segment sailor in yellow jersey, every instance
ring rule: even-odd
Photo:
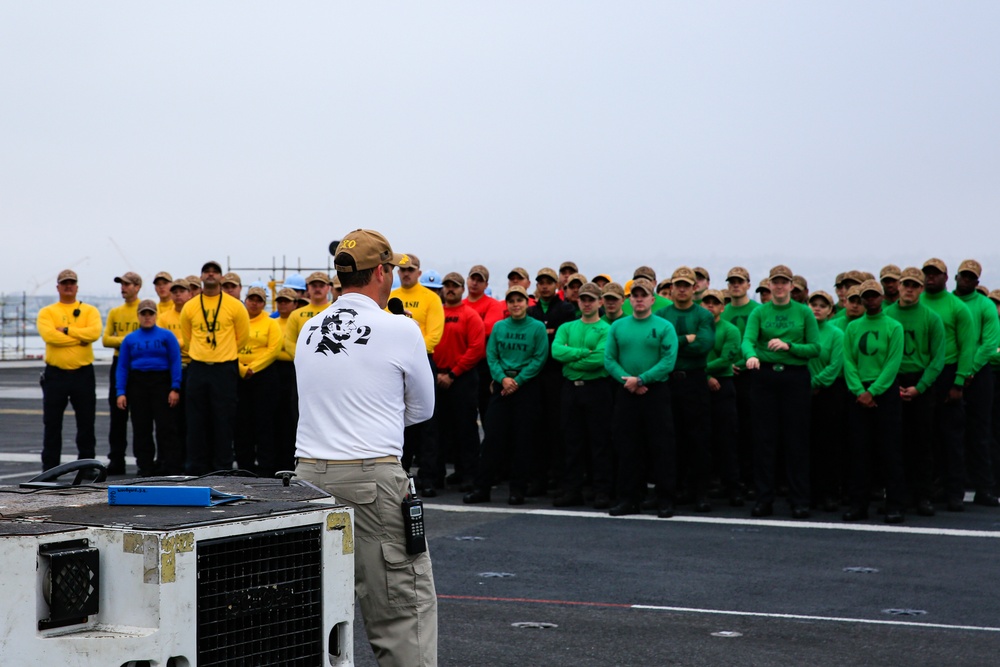
[[[275,416],[276,470],[289,470],[294,468],[295,437],[298,419],[298,401],[295,368],[293,357],[284,347],[287,342],[285,334],[291,314],[295,309],[297,295],[294,289],[282,288],[277,294],[275,301],[278,317],[272,320],[277,323],[281,332],[283,344],[271,369],[277,377],[277,387],[273,396],[270,408]]]
[[[222,291],[238,301],[241,301],[242,285],[240,276],[234,272],[227,272],[222,278]]]
[[[77,299],[78,275],[67,268],[56,277],[59,301],[39,310],[36,324],[39,335],[45,342],[45,368],[42,381],[43,401],[43,439],[42,466],[44,471],[59,464],[61,455],[63,415],[68,402],[72,404],[77,426],[76,442],[79,459],[95,458],[96,439],[95,435],[96,385],[93,364],[94,357],[92,345],[101,335],[101,317],[96,308]]]
[[[308,304],[294,310],[289,317],[285,330],[285,336],[284,351],[294,358],[296,345],[299,333],[303,324],[330,305],[329,297],[332,282],[327,274],[321,271],[315,271],[306,278],[307,292],[309,300]]]
[[[280,325],[265,312],[267,293],[263,287],[255,286],[249,288],[245,302],[249,317],[249,339],[239,350],[239,369],[241,378],[238,391],[238,407],[234,442],[235,454],[238,467],[256,472],[262,476],[271,477],[276,471],[276,461],[275,422],[272,401],[277,389],[277,376],[273,369],[273,365],[282,347],[283,339]]]
[[[171,288],[173,281],[171,274],[165,271],[161,271],[154,276],[153,285],[158,297],[158,315],[162,315],[165,312],[173,310],[174,306],[171,294]]]
[[[114,308],[109,312],[102,341],[105,348],[114,348],[114,357],[109,376],[109,395],[108,400],[110,408],[109,458],[108,475],[125,475],[125,456],[127,448],[128,409],[117,409],[116,377],[120,345],[125,336],[139,328],[138,305],[138,295],[142,285],[142,278],[134,272],[128,272],[114,279],[121,285],[121,294],[125,304]]]
[[[192,274],[186,277],[185,280],[187,280],[191,298],[201,295],[202,285],[200,277]]]
[[[247,343],[249,335],[249,318],[245,305],[221,291],[221,264],[210,260],[202,268],[202,293],[185,304],[181,312],[181,328],[185,347],[191,359],[188,366],[187,389],[185,404],[187,423],[187,459],[185,469],[188,474],[201,475],[217,470],[231,470],[233,461],[233,430],[236,413],[239,376],[238,350]]]
[[[427,354],[432,355],[443,334],[444,328],[444,310],[440,297],[432,290],[419,284],[419,279],[422,274],[419,257],[408,254],[409,262],[400,265],[397,270],[401,285],[390,292],[390,298],[399,298],[403,303],[404,308],[418,325],[424,338]]]

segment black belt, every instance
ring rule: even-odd
[[[605,378],[598,378],[586,380],[569,380],[571,386],[578,387],[586,386],[587,385],[605,381],[608,378],[604,377]]]
[[[767,368],[772,370],[775,372],[783,372],[787,370],[802,369],[806,367],[802,365],[779,363],[760,361],[761,368]]]
[[[195,364],[209,366],[231,364],[237,363],[237,360],[232,360],[217,362],[211,362],[196,360],[191,359],[190,364]]]

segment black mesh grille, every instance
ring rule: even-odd
[[[198,576],[197,592],[198,602],[198,665],[259,666],[272,665],[314,667],[323,661],[321,557],[321,527],[317,525],[197,542]]]

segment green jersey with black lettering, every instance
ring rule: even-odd
[[[541,371],[548,359],[549,351],[548,338],[544,323],[530,316],[518,320],[508,317],[496,323],[493,328],[487,344],[487,360],[491,376],[498,384],[506,377],[513,377],[517,384],[521,385],[537,376]]]
[[[807,364],[808,359],[818,356],[820,349],[820,340],[818,326],[814,315],[808,306],[791,300],[783,305],[778,305],[771,301],[753,310],[748,320],[742,343],[742,350],[745,360],[756,356],[761,362],[803,366]],[[768,343],[773,339],[778,339],[789,345],[789,350],[768,350]]]
[[[946,343],[944,327],[940,317],[932,310],[919,301],[915,305],[903,306],[898,302],[885,309],[886,315],[903,325],[904,337],[904,351],[899,373],[923,373],[915,386],[918,392],[923,393],[931,387],[945,366]]]
[[[903,326],[898,322],[881,312],[874,315],[868,314],[850,323],[844,336],[844,374],[848,388],[854,396],[859,396],[867,390],[873,396],[881,395],[891,388],[899,370],[903,355]]]
[[[610,376],[618,382],[624,384],[624,377],[637,376],[646,384],[667,381],[676,363],[678,346],[676,333],[672,324],[662,318],[650,315],[643,319],[639,320],[631,316],[617,320],[611,325],[605,348],[605,366]]]
[[[819,355],[808,360],[807,364],[811,378],[811,388],[818,389],[830,387],[841,375],[843,371],[843,344],[844,332],[828,320],[817,322],[820,336],[820,351]]]

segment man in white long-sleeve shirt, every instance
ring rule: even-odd
[[[295,362],[300,411],[296,438],[297,476],[325,489],[355,510],[355,586],[369,640],[381,667],[437,665],[437,602],[429,553],[407,554],[401,506],[408,489],[407,477],[400,463],[404,427],[430,419],[434,408],[434,380],[420,330],[410,318],[395,316],[385,311],[392,284],[392,268],[408,261],[405,255],[394,254],[387,240],[377,232],[359,229],[342,238],[334,262],[344,292],[337,302],[304,324],[297,340]]]

